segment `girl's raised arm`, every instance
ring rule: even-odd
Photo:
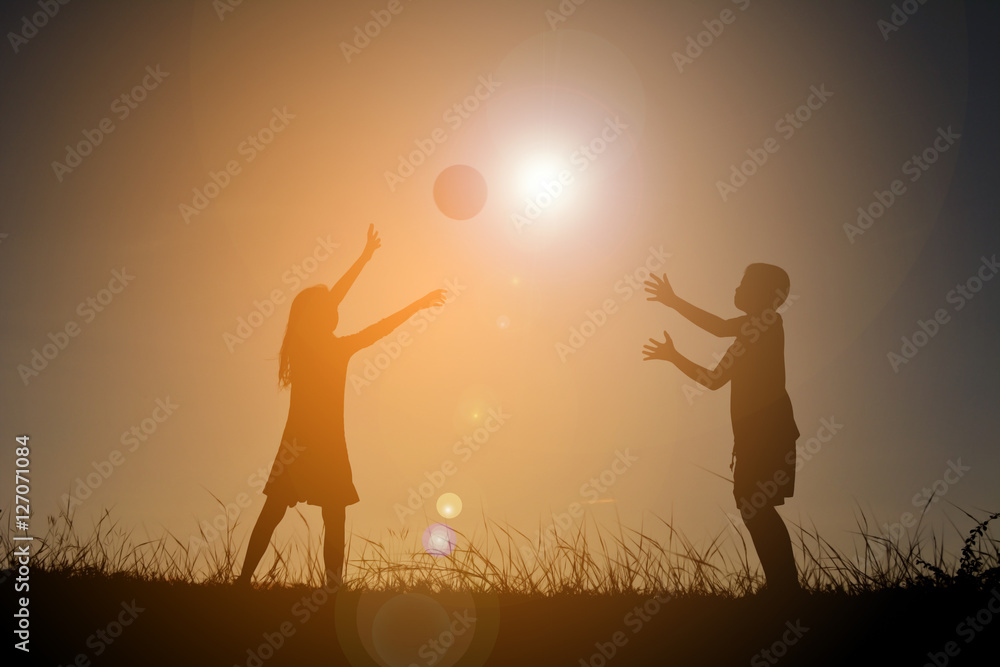
[[[336,284],[330,289],[330,298],[334,308],[338,307],[366,264],[372,257],[376,249],[380,248],[380,240],[378,232],[374,230],[374,225],[370,224],[368,229],[366,245],[359,258]]]
[[[446,290],[440,289],[433,291],[397,312],[354,334],[340,338],[351,350],[355,351],[371,345],[386,336],[422,309],[445,305]]]

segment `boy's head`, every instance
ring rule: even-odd
[[[743,312],[750,314],[756,314],[768,309],[776,309],[783,304],[789,293],[790,281],[786,272],[779,267],[770,264],[756,263],[748,266],[734,296],[734,305]]]

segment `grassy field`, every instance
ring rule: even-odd
[[[65,665],[380,665],[392,667],[470,665],[785,665],[852,664],[909,665],[995,664],[1000,653],[1000,543],[989,530],[997,514],[967,517],[961,552],[950,554],[934,534],[900,544],[871,534],[862,520],[856,553],[841,554],[814,531],[795,526],[792,537],[805,594],[798,600],[774,600],[767,593],[738,533],[726,531],[704,544],[693,544],[663,519],[653,526],[603,528],[587,523],[544,543],[484,518],[476,534],[462,536],[453,555],[436,559],[422,551],[415,536],[391,531],[381,541],[351,537],[345,586],[338,591],[324,586],[318,537],[278,545],[278,558],[259,571],[254,591],[240,591],[231,586],[242,550],[230,531],[196,552],[171,534],[140,541],[108,515],[82,535],[67,513],[48,519],[48,532],[34,548],[30,580],[31,655],[14,650],[14,664]],[[15,543],[4,537],[5,567],[13,567]],[[16,611],[16,594],[7,594],[6,619]],[[3,584],[11,592],[15,573],[6,569]]]

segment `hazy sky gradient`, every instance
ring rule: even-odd
[[[451,280],[463,289],[433,323],[403,325],[414,341],[360,393],[347,386],[346,435],[361,502],[348,510],[348,523],[365,535],[402,527],[393,506],[449,460],[458,470],[440,490],[460,494],[466,509],[453,525],[469,531],[485,516],[529,529],[593,495],[581,487],[627,450],[638,460],[587,509],[602,522],[671,516],[693,540],[724,530],[734,506],[727,477],[732,442],[727,389],[686,399],[687,379],[669,364],[641,362],[642,343],[667,328],[681,351],[705,366],[727,347],[627,286],[656,249],[678,294],[712,312],[733,317],[732,295],[747,263],[771,262],[789,271],[794,298],[785,315],[787,384],[804,445],[831,416],[844,427],[803,466],[783,516],[813,523],[832,543],[848,543],[858,505],[893,523],[958,460],[970,468],[929,511],[927,522],[940,528],[964,509],[998,509],[997,391],[999,279],[988,283],[959,311],[947,294],[998,252],[996,8],[988,3],[928,3],[885,39],[876,22],[890,18],[890,2],[586,2],[553,31],[546,15],[558,2],[410,2],[348,63],[341,46],[386,3],[245,2],[220,20],[210,1],[69,3],[17,51],[1,46],[2,128],[2,435],[31,434],[35,531],[68,490],[118,448],[125,460],[76,511],[93,518],[109,507],[124,523],[189,536],[225,502],[250,494],[237,536],[244,538],[262,503],[251,476],[272,462],[287,414],[288,394],[277,390],[277,356],[299,265],[324,242],[340,244],[301,285],[335,282],[361,251],[369,222],[380,230],[384,243],[342,305],[339,332],[353,332]],[[490,194],[483,212],[466,222],[443,217],[430,196],[436,174],[451,164],[471,164],[485,176]],[[511,219],[542,186],[525,180],[538,165],[570,170],[575,180],[533,224],[519,232]],[[51,165],[106,116],[116,126],[80,165],[59,181]],[[941,307],[951,319],[896,373],[886,357]],[[72,320],[82,331],[26,386],[17,369]],[[717,184],[771,136],[780,148],[724,202]],[[853,244],[843,229],[897,178],[907,189]],[[393,191],[384,175],[440,127],[448,138]],[[284,302],[231,353],[223,337],[276,289]],[[241,171],[187,224],[179,208],[233,159]],[[681,72],[673,56],[725,9],[736,18]],[[502,408],[510,419],[466,461],[451,445],[484,424],[489,408]],[[136,277],[92,322],[76,309],[124,268]],[[915,182],[904,170],[912,155],[932,145],[940,129],[962,135]],[[179,406],[135,452],[119,442],[167,397]],[[610,298],[615,310],[578,351],[561,359],[557,347]],[[627,126],[584,171],[572,154],[611,122]],[[124,119],[112,104],[158,66],[167,74]],[[791,136],[775,125],[818,89],[832,93]],[[275,108],[293,116],[262,151],[242,143],[270,123]],[[500,84],[458,123],[448,112],[491,77]],[[17,1],[3,7],[3,32],[18,30],[35,4]],[[355,356],[348,375],[361,375],[382,350],[377,346]],[[432,499],[405,527],[418,532],[437,517]],[[318,529],[319,510],[305,512]]]

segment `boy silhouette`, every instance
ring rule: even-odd
[[[387,335],[420,310],[445,304],[445,290],[432,291],[403,309],[355,334],[335,336],[339,304],[380,244],[379,234],[370,225],[364,251],[348,271],[330,290],[320,284],[303,289],[293,300],[279,358],[279,387],[291,387],[290,406],[282,441],[263,492],[267,498],[251,534],[242,570],[236,582],[238,586],[247,587],[275,529],[289,507],[301,502],[321,506],[325,532],[323,550],[328,585],[339,585],[342,580],[345,542],[345,508],[360,501],[352,479],[344,428],[345,386],[348,363],[352,355]]]
[[[672,308],[694,324],[718,337],[735,337],[734,341],[716,367],[711,372],[679,354],[665,330],[663,342],[651,338],[644,348],[644,360],[668,360],[692,380],[711,390],[716,390],[731,381],[731,414],[734,438],[734,497],[763,567],[769,591],[781,595],[794,594],[799,588],[795,564],[788,531],[775,507],[793,495],[796,458],[795,442],[799,435],[793,416],[791,403],[785,388],[783,320],[777,310],[788,296],[790,283],[787,273],[777,266],[756,263],[748,266],[734,296],[734,305],[746,315],[730,319],[724,319],[700,309],[676,296],[665,275],[645,281],[648,298]]]

